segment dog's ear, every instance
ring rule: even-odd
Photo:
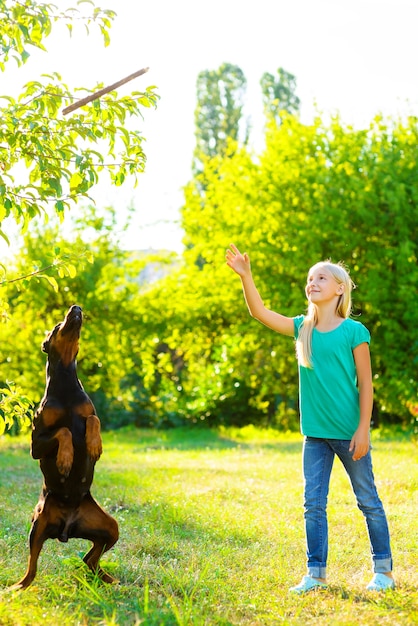
[[[43,342],[41,346],[41,350],[46,353],[48,353],[49,346],[49,342],[50,336],[49,334],[46,339]]]

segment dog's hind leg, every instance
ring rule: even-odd
[[[110,549],[117,541],[119,537],[119,533],[117,521],[100,507],[89,493],[84,499],[79,509],[79,514],[76,525],[76,534],[72,535],[92,541],[93,545],[89,552],[84,556],[83,560],[90,569],[103,581],[107,583],[113,583],[118,581],[99,567],[99,561],[102,554]]]
[[[34,512],[33,521],[29,537],[30,554],[29,557],[27,571],[22,579],[9,588],[10,591],[25,589],[31,584],[35,577],[37,572],[37,562],[44,543],[50,536],[48,532],[49,520],[47,515],[44,515],[43,501],[41,498]]]

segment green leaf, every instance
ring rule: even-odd
[[[84,180],[77,171],[71,176],[70,181],[70,190],[73,191],[78,189],[83,182]]]
[[[53,289],[56,293],[59,290],[58,283],[54,277],[48,275],[40,274],[39,277],[45,279]]]
[[[56,178],[49,178],[48,181],[49,186],[54,190],[57,196],[63,195],[62,194],[62,189],[60,180]]]
[[[22,62],[25,63],[26,63],[30,56],[30,53],[26,51],[28,50],[23,50],[21,54]]]
[[[2,237],[7,244],[9,247],[10,245],[10,241],[5,232],[1,229],[0,230],[0,237]]]
[[[77,275],[77,270],[75,266],[71,264],[67,265],[66,264],[66,268],[70,277],[73,278]]]

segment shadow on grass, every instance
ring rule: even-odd
[[[281,452],[297,452],[301,450],[302,440],[300,435],[296,433],[286,434],[277,433],[272,435],[272,431],[266,431],[266,438],[263,437],[263,431],[259,431],[259,437],[253,437],[248,441],[240,435],[240,429],[230,429],[219,430],[200,428],[177,428],[165,430],[147,430],[128,427],[120,430],[109,432],[104,434],[105,443],[113,444],[134,444],[137,450],[182,450],[186,451],[197,450],[224,450],[237,448],[250,450],[260,448],[268,450],[277,450]]]
[[[397,585],[395,589],[382,592],[372,592],[364,590],[357,590],[348,588],[344,586],[329,585],[327,592],[335,597],[349,602],[353,605],[369,605],[373,607],[377,607],[386,611],[414,611],[416,602],[415,600],[416,588],[407,588],[402,585]]]

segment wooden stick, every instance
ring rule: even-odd
[[[118,88],[124,84],[145,73],[150,69],[148,67],[140,70],[113,84],[98,91],[86,97],[81,99],[69,106],[63,109],[62,113],[65,115],[89,103],[114,90]]]

